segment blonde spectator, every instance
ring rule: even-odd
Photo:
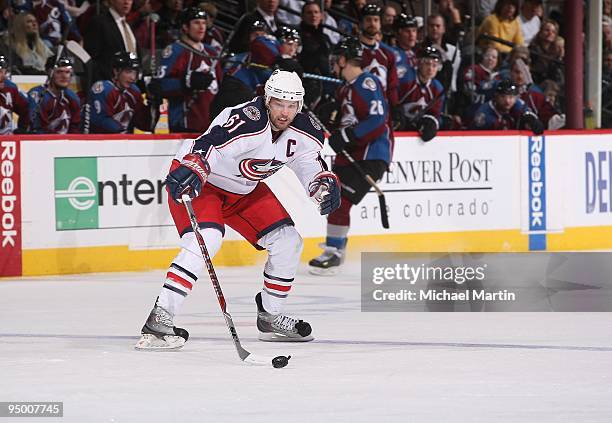
[[[515,45],[524,45],[524,41],[518,16],[518,0],[498,0],[495,6],[494,12],[483,21],[479,29],[478,35],[481,37],[480,42],[481,49],[492,45],[502,53],[508,53],[512,50],[512,46],[487,39],[481,36],[486,35],[502,39]]]
[[[10,44],[12,49],[16,55],[18,60],[17,67],[21,73],[28,74],[45,74],[45,62],[52,54],[51,50],[44,44],[39,34],[39,28],[35,16],[29,13],[23,13],[15,16],[12,27],[9,32]]]
[[[549,79],[563,86],[564,82],[562,61],[564,56],[564,41],[559,35],[559,25],[554,21],[546,18],[542,23],[540,30],[532,42],[529,47],[531,58],[531,69],[533,78],[536,84],[541,83],[544,79]]]

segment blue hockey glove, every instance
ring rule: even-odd
[[[179,167],[169,173],[166,179],[166,183],[170,194],[177,203],[180,203],[182,195],[186,193],[192,198],[196,197],[200,194],[202,187],[206,181],[210,171],[210,167],[208,163],[200,154],[195,153],[191,153],[184,156]]]
[[[341,192],[340,183],[337,176],[333,172],[323,171],[316,175],[313,181],[309,185],[309,191],[311,199],[318,205],[320,214],[323,215],[328,215],[340,207],[341,197]]]

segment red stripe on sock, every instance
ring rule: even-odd
[[[167,272],[166,278],[171,280],[181,285],[189,290],[192,290],[193,284],[185,279],[171,272]]]
[[[264,286],[267,288],[283,292],[286,292],[290,290],[291,289],[291,285],[287,286],[279,285],[270,283],[266,281],[264,281]]]

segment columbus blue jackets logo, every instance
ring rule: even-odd
[[[243,107],[243,111],[246,116],[250,119],[254,121],[258,121],[261,117],[260,111],[254,106],[248,106],[244,108]]]
[[[259,181],[272,175],[284,166],[285,163],[274,159],[243,159],[239,164],[239,169],[242,176],[251,181]]]

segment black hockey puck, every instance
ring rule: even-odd
[[[278,356],[272,359],[272,364],[274,368],[281,368],[286,367],[288,363],[291,356]]]

